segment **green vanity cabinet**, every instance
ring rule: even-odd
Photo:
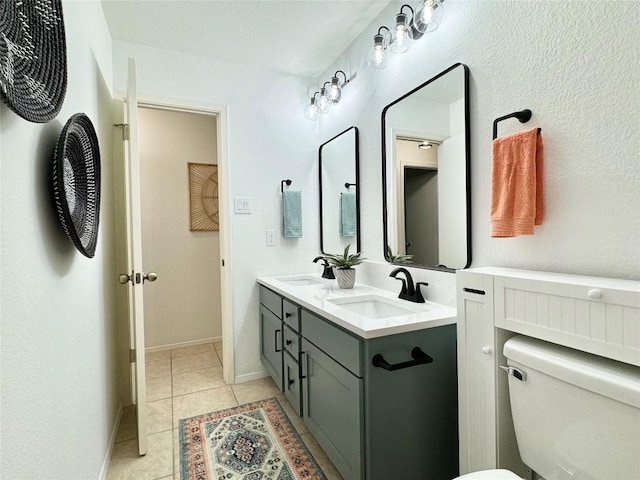
[[[296,304],[290,299],[281,297],[281,302],[273,301],[275,293],[261,286],[261,298],[268,298],[275,307],[282,305],[282,319],[279,324],[271,320],[280,320],[262,304],[260,308],[261,324],[272,325],[262,329],[262,345],[273,345],[276,327],[281,328],[281,357],[262,355],[264,367],[275,378],[271,362],[281,361],[280,385],[284,388],[285,396],[345,480],[386,480],[393,477],[408,480],[449,480],[458,474],[456,339],[456,328],[454,324],[373,338],[363,338]]]
[[[283,344],[282,297],[268,289],[260,286],[260,303],[259,312],[260,334],[260,354],[262,363],[265,369],[270,375],[280,390],[283,391]]]

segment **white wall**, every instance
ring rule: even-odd
[[[145,344],[147,348],[221,337],[220,252],[219,231],[190,231],[190,197],[188,171],[188,163],[217,164],[216,116],[146,108],[139,108],[139,150],[140,154],[143,261],[145,271],[155,271],[160,279],[144,288],[145,328]]]
[[[470,66],[473,266],[494,265],[620,278],[640,279],[640,164],[638,160],[640,114],[638,44],[639,11],[635,2],[614,2],[604,15],[578,2],[446,1],[445,20],[440,29],[415,43],[408,53],[391,59],[386,70],[374,73],[366,65],[366,53],[379,26],[391,22],[401,3],[391,5],[321,78],[328,78],[338,67],[358,76],[344,89],[342,101],[321,121],[320,138],[327,138],[353,124],[360,128],[362,249],[367,258],[383,260],[381,193],[381,110],[389,103],[458,61]],[[495,118],[522,108],[531,108],[534,116],[527,126],[541,126],[545,145],[545,188],[546,220],[533,236],[499,239],[490,238],[489,213],[492,122]],[[508,134],[525,128],[514,119],[500,124],[500,134]],[[427,271],[416,271],[428,281],[436,275]],[[454,282],[452,274],[436,281]],[[377,266],[373,269],[381,275],[386,272]]]
[[[1,390],[0,477],[8,479],[97,479],[101,473],[119,406],[117,375],[117,337],[115,317],[115,296],[116,280],[114,243],[111,97],[112,93],[111,41],[99,2],[63,1],[67,46],[68,84],[65,101],[58,117],[46,124],[30,123],[14,114],[4,104],[0,105],[1,225]],[[49,188],[50,168],[56,141],[63,126],[71,115],[79,112],[87,113],[97,131],[102,159],[102,188],[100,229],[95,257],[91,259],[82,256],[65,235],[56,217]]]
[[[318,126],[303,119],[303,108],[309,97],[307,90],[310,80],[238,64],[120,42],[114,42],[114,81],[116,89],[124,89],[127,57],[136,57],[139,95],[178,98],[228,105],[228,148],[231,182],[231,210],[235,196],[252,197],[252,213],[248,215],[231,215],[231,242],[232,258],[225,258],[226,267],[233,271],[233,317],[236,378],[241,381],[264,372],[259,357],[258,291],[255,279],[260,275],[321,271],[320,266],[311,263],[319,251],[319,204],[317,150],[320,144],[317,133]],[[303,191],[303,236],[300,240],[282,238],[280,181],[287,178],[294,181],[290,188]],[[266,247],[266,229],[275,229],[278,235],[276,247]]]

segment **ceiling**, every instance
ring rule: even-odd
[[[101,0],[112,39],[253,65],[301,76],[317,78],[338,58],[390,2],[390,0],[251,0]]]

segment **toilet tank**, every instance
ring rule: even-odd
[[[566,479],[603,480],[640,480],[640,368],[531,338],[516,335],[504,344],[504,354],[507,358],[509,367],[509,394],[518,448],[523,462],[546,480]]]

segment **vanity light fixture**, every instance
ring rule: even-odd
[[[435,31],[442,21],[444,13],[443,0],[420,0],[416,6],[413,21],[413,25],[416,30],[422,33],[427,33]]]
[[[328,95],[329,100],[334,104],[336,104],[340,102],[342,91],[342,87],[346,85],[349,81],[346,76],[346,74],[341,70],[337,70],[334,74],[330,81],[330,85]],[[340,72],[344,77],[344,81],[341,86],[339,82],[338,75]]]
[[[371,69],[378,71],[387,67],[387,56],[388,40],[381,32],[383,29],[387,31],[387,34],[390,39],[391,35],[389,30],[385,25],[378,28],[378,33],[374,37],[374,46],[369,50],[367,62]]]
[[[433,144],[428,141],[421,141],[423,142],[419,143],[418,148],[422,150],[431,149],[433,146]]]
[[[320,90],[320,97],[318,101],[317,100],[317,105],[319,113],[324,114],[328,113],[332,104],[332,102],[329,98],[326,86],[330,82],[325,82],[323,86]]]
[[[304,115],[307,120],[313,121],[317,120],[319,112],[316,100],[316,95],[320,93],[317,90],[310,99],[310,103],[305,107]]]
[[[405,53],[409,49],[411,41],[413,40],[413,29],[411,24],[413,19],[410,21],[405,13],[401,10],[406,7],[411,10],[413,17],[413,10],[409,5],[405,4],[401,8],[400,12],[395,16],[396,25],[391,35],[391,39],[389,47],[392,52],[397,53]]]

